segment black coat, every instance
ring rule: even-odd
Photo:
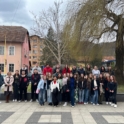
[[[19,84],[20,88],[27,88],[29,84],[29,81],[27,76],[25,75],[23,78],[21,75],[20,80],[20,86]]]
[[[94,90],[92,90],[96,87],[94,85],[94,80],[92,80],[91,83],[91,94],[94,95]],[[100,94],[100,84],[98,80],[96,80],[97,86],[98,94]]]
[[[36,84],[37,82],[37,86],[40,80],[40,75],[38,74],[33,74],[31,77],[31,82],[33,86],[35,82]]]
[[[19,74],[17,78],[15,74],[13,77],[14,77],[13,87],[14,85],[18,85],[19,87],[20,83],[20,76]]]
[[[86,80],[85,82],[83,78],[80,78],[78,84],[78,88],[81,89],[85,89],[86,87]],[[83,85],[82,83],[83,81]]]

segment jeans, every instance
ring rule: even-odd
[[[93,101],[94,104],[98,104],[98,90],[94,90]]]
[[[40,105],[43,105],[45,101],[44,102],[45,98],[45,89],[40,89],[39,95],[38,96],[38,100]]]
[[[71,88],[70,93],[71,105],[74,106],[74,91],[76,90],[72,89]]]
[[[85,91],[85,98],[84,102],[87,103],[89,98],[89,89],[86,88]]]
[[[84,102],[84,90],[83,89],[79,89],[79,102]]]
[[[52,103],[52,94],[50,89],[47,89],[47,101],[48,103]]]

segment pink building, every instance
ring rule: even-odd
[[[20,70],[20,69],[24,63],[28,68],[30,67],[29,56],[29,51],[31,50],[30,43],[29,34],[27,30],[27,29],[24,28],[19,26],[0,26],[0,71],[1,69],[3,73],[7,73],[9,71],[13,72],[14,74],[15,70]],[[6,48],[5,45],[5,39],[6,41]]]

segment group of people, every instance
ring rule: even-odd
[[[7,75],[4,80],[1,77],[2,77],[0,73],[0,87],[1,85],[3,80],[4,81],[5,85],[5,91],[6,101],[8,104],[12,90],[13,92],[13,101],[17,101],[21,102],[23,100],[22,95],[24,92],[24,99],[26,103],[27,101],[27,89],[30,81],[31,81],[31,98],[30,102],[32,102],[35,100],[41,104],[39,105],[44,105],[45,101],[46,102],[50,105],[56,106],[56,107],[63,101],[64,101],[64,105],[62,106],[67,106],[67,103],[70,103],[73,108],[76,104],[86,104],[90,103],[94,105],[98,105],[102,103],[105,98],[106,104],[109,104],[114,107],[117,107],[116,95],[117,93],[117,83],[115,78],[114,73],[109,66],[106,70],[104,66],[102,66],[99,70],[96,65],[93,70],[89,64],[85,69],[81,66],[78,68],[74,65],[71,70],[66,64],[64,68],[61,68],[58,64],[57,66],[53,68],[48,65],[42,69],[38,66],[38,63],[36,63],[36,66],[32,69],[32,73],[31,78],[29,82],[27,67],[26,69],[25,64],[19,73],[18,69],[12,77],[11,72],[8,72]]]

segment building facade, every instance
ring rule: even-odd
[[[35,35],[31,35],[33,36],[30,36],[31,50],[29,54],[29,58],[31,59],[29,59],[31,63],[32,67],[34,67],[34,66],[37,61],[40,65],[41,59],[42,54],[43,55],[44,41],[44,39],[39,37],[40,36]]]
[[[2,73],[5,74],[10,71],[10,72],[15,73],[16,70],[20,70],[20,69],[24,63],[28,68],[30,67],[29,56],[29,51],[31,50],[30,43],[29,34],[27,30],[25,28],[17,26],[0,26],[0,70],[2,70]]]

